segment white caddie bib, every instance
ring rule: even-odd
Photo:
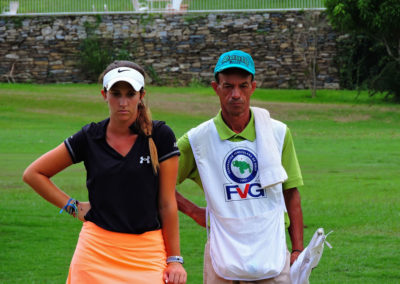
[[[281,184],[265,189],[261,188],[258,167],[256,141],[252,142],[247,140],[239,142],[233,142],[226,140],[220,140],[213,120],[210,120],[187,132],[200,175],[205,194],[210,221],[210,231],[209,238],[212,263],[215,271],[220,277],[230,280],[257,280],[276,277],[282,270],[286,260],[286,247],[284,217],[285,208]],[[286,125],[278,121],[271,119],[278,148],[281,154],[286,129]]]

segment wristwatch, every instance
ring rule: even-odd
[[[183,257],[181,256],[169,256],[166,261],[167,264],[174,262],[180,263],[183,264],[184,262]]]

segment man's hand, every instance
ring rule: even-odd
[[[302,252],[298,251],[294,251],[291,253],[290,262],[290,266],[293,264],[300,254]]]
[[[85,221],[86,221],[84,217],[91,208],[91,206],[89,202],[79,202],[78,207],[78,219],[84,222]]]
[[[198,224],[203,227],[206,227],[206,209],[203,207],[195,207],[192,212],[192,214],[190,217]]]
[[[190,217],[198,224],[203,227],[206,227],[206,210],[204,207],[200,207],[198,206],[194,203],[182,196],[179,192],[175,191],[176,198],[178,206],[179,211],[180,211]]]
[[[300,195],[297,188],[292,188],[283,191],[286,206],[290,221],[290,225],[288,229],[291,240],[292,247],[292,251],[290,264],[292,264],[297,258],[300,253],[303,249],[303,220]]]

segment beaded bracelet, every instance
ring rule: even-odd
[[[64,210],[69,214],[76,218],[78,217],[78,207],[79,201],[72,198],[70,198],[65,206],[61,209],[59,213],[61,214]]]
[[[293,248],[292,253],[294,252],[298,252],[301,253],[303,251],[298,249],[294,249]]]

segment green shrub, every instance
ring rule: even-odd
[[[95,37],[88,37],[81,42],[80,48],[81,54],[80,52],[81,59],[80,64],[82,69],[87,75],[87,79],[92,81],[96,81],[98,76],[99,76],[110,62],[112,62],[112,56],[111,49],[104,45],[102,39]]]
[[[80,44],[80,67],[85,74],[88,80],[93,82],[97,82],[98,77],[111,62],[115,60],[131,60],[129,48],[129,42],[125,41],[123,42],[121,47],[116,46],[113,48],[114,44],[111,40],[107,40],[99,37],[95,32],[102,19],[97,18],[97,22],[93,23],[86,22],[85,25],[87,36]]]
[[[396,0],[326,0],[325,4],[327,14],[333,27],[339,31],[348,34],[348,38],[339,43],[339,47],[338,60],[340,68],[341,82],[343,87],[354,88],[367,87],[372,95],[378,92],[382,92],[386,94],[386,98],[391,98],[400,102],[400,89],[398,84],[400,77],[400,48],[399,44],[400,32],[400,1]]]
[[[381,58],[386,57],[386,53],[383,49],[373,45],[375,45],[373,40],[363,35],[349,34],[338,38],[338,48],[336,58],[335,58],[337,66],[339,66],[340,84],[342,88],[351,89],[367,89],[366,83],[370,78],[376,76],[379,72],[379,63]]]

